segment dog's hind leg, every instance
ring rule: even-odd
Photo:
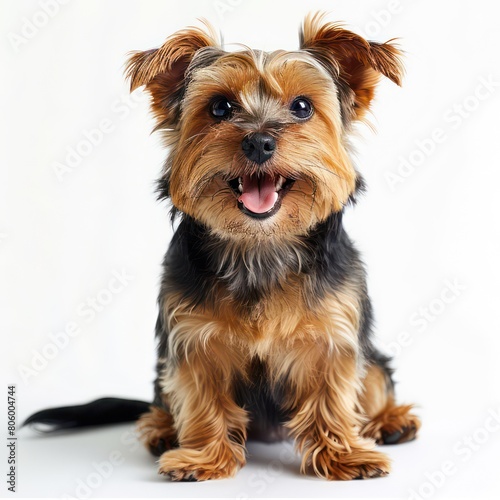
[[[375,439],[378,444],[396,444],[414,440],[421,425],[419,418],[412,413],[413,405],[399,405],[395,404],[394,387],[391,377],[391,370],[386,367],[386,360],[380,359],[369,365],[363,382],[364,388],[360,401],[364,413],[368,419],[361,431],[362,436]]]
[[[178,447],[177,434],[175,429],[172,415],[165,409],[155,406],[151,406],[149,411],[141,416],[137,423],[137,427],[140,438],[152,454],[156,456],[161,456],[165,451]]]

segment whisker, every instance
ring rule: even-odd
[[[320,169],[327,172],[328,173],[334,175],[339,178],[345,181],[346,179],[342,176],[340,175],[336,172],[332,170],[327,168],[320,165],[313,164],[309,164],[306,166],[310,167]]]
[[[227,192],[229,192],[231,191],[224,188],[223,188],[210,195],[200,195],[196,197],[196,201],[197,200],[205,198],[212,198],[212,199],[219,195],[223,194]]]
[[[311,195],[309,194],[311,193],[307,193],[300,189],[297,189],[291,188],[287,191],[290,193],[298,193],[302,195],[305,198]]]
[[[193,140],[198,137],[208,135],[209,131],[210,132],[208,129],[207,131],[203,131],[192,136],[191,136],[185,140],[185,143],[191,142]]]
[[[317,184],[315,180],[312,181],[313,187],[312,199],[311,204],[310,210],[312,213],[314,206],[316,197],[317,189]]]
[[[212,195],[212,202],[216,196],[226,193],[230,193],[233,191],[229,188],[221,188]]]

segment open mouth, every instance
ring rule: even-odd
[[[227,182],[237,196],[239,209],[247,215],[255,218],[262,219],[269,217],[278,211],[281,206],[281,202],[284,196],[289,190],[295,181],[280,175],[263,174],[244,175]]]

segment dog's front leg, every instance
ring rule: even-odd
[[[389,472],[389,460],[384,454],[374,451],[375,440],[360,437],[360,430],[364,420],[359,402],[365,368],[358,336],[361,310],[356,289],[352,288],[338,291],[325,299],[317,308],[314,315],[304,314],[304,319],[298,323],[292,334],[276,342],[276,348],[271,351],[269,362],[274,383],[283,386],[284,403],[292,415],[286,424],[296,441],[297,447],[303,455],[302,471],[310,467],[320,478],[344,480],[383,476]]]
[[[311,467],[316,475],[331,480],[348,480],[384,476],[390,471],[389,460],[384,454],[374,451],[374,441],[359,436],[361,420],[358,403],[359,378],[355,352],[349,352],[348,347],[330,349],[321,342],[308,344],[301,343],[296,349],[287,352],[288,375],[286,383],[287,389],[288,406],[292,409],[292,416],[287,425],[291,434],[296,440],[298,450],[303,454],[302,472]]]
[[[159,459],[159,472],[168,475],[174,480],[204,480],[232,477],[245,462],[245,451],[246,429],[248,418],[246,412],[234,402],[232,392],[232,381],[237,370],[241,368],[241,360],[238,354],[214,340],[186,350],[174,367],[164,376],[164,392],[169,401],[178,435],[179,448],[165,452]]]

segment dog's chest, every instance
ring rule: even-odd
[[[250,356],[266,359],[272,351],[303,341],[331,329],[332,318],[324,308],[320,306],[315,310],[308,309],[302,297],[300,289],[289,287],[272,293],[250,307],[242,314],[237,307],[228,305],[222,314],[217,314],[222,330],[230,332],[230,342],[237,345],[246,350]]]
[[[264,360],[275,351],[286,350],[313,343],[320,343],[331,348],[337,345],[355,344],[358,332],[360,317],[360,309],[357,295],[354,289],[340,289],[333,293],[313,301],[304,297],[305,290],[296,284],[275,291],[256,303],[246,314],[238,314],[235,308],[228,307],[221,321],[226,322],[222,329],[231,332],[231,339],[248,350],[250,356],[256,356]]]
[[[243,304],[235,299],[224,289],[215,290],[212,303],[201,308],[193,307],[176,294],[169,295],[164,302],[164,316],[168,331],[168,336],[172,354],[179,348],[183,351],[203,348],[213,342],[217,345],[239,353],[246,359],[257,357],[264,360],[276,352],[285,351],[299,347],[319,343],[331,349],[335,345],[355,343],[359,321],[359,304],[356,290],[344,288],[323,296],[314,298],[306,295],[312,291],[299,282],[295,281],[276,288],[250,304]]]

